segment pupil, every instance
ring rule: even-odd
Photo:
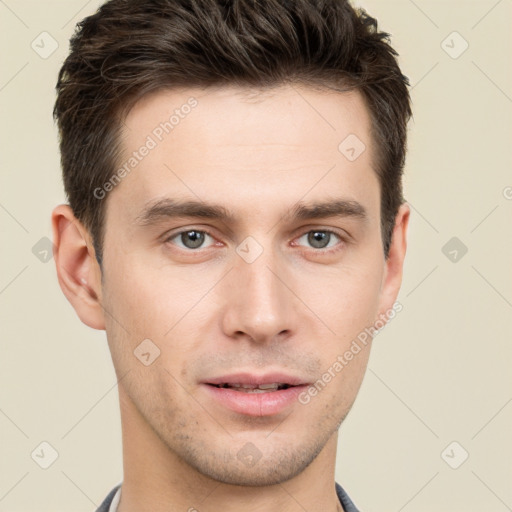
[[[330,234],[325,232],[320,232],[314,231],[316,232],[311,232],[308,237],[309,239],[309,243],[314,247],[318,248],[322,248],[326,247],[328,243],[330,238]]]
[[[197,248],[201,246],[204,240],[204,234],[198,231],[193,230],[182,234],[182,241],[186,247],[191,248]]]

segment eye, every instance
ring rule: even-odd
[[[183,231],[175,234],[167,238],[165,242],[170,242],[179,247],[183,249],[190,250],[201,248],[207,238],[213,240],[213,237],[205,231],[193,229]]]
[[[305,239],[307,244],[316,249],[331,249],[336,247],[336,238],[338,241],[344,242],[344,240],[341,236],[334,232],[329,230],[311,230],[303,235],[298,239],[299,241]],[[325,252],[332,252],[332,250],[329,250]]]
[[[293,243],[293,245],[302,245],[306,244],[322,253],[326,253],[335,252],[341,249],[341,246],[345,240],[342,236],[331,230],[310,230],[298,238],[298,242]],[[165,239],[165,243],[171,243],[186,251],[194,251],[199,249],[208,247],[207,240],[211,240],[209,245],[213,245],[215,241],[214,237],[204,230],[192,229],[188,229],[171,235]]]

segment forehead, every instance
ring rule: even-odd
[[[317,199],[327,195],[345,195],[378,205],[378,181],[372,166],[374,149],[370,134],[371,120],[363,98],[358,92],[342,93],[331,91],[319,91],[296,85],[288,85],[264,90],[233,87],[175,89],[158,92],[141,99],[126,116],[122,137],[122,154],[119,168],[125,167],[124,177],[111,193],[111,199],[124,207],[124,214],[133,218],[149,203],[165,197],[200,200],[210,199],[217,204],[227,204],[231,210],[268,209],[280,204],[286,209],[301,199]]]
[[[125,148],[129,149],[141,141],[140,135],[152,134],[157,141],[189,135],[190,128],[201,142],[221,142],[228,137],[231,143],[249,142],[248,137],[255,144],[267,142],[281,145],[307,142],[307,146],[315,146],[320,149],[319,143],[336,147],[338,139],[351,128],[362,139],[367,139],[371,123],[369,113],[362,95],[357,91],[340,93],[335,91],[314,89],[297,84],[290,84],[273,87],[258,88],[227,86],[219,86],[204,88],[183,88],[157,91],[144,97],[135,104],[126,117],[124,135]],[[165,137],[172,132],[173,137]]]

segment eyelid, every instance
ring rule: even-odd
[[[191,231],[195,231],[206,234],[213,239],[218,243],[218,237],[214,235],[210,229],[197,226],[190,226],[192,227],[179,228],[175,231],[166,232],[162,237],[163,242],[165,243],[169,242],[173,239],[180,235]],[[201,248],[196,250],[188,249],[189,252],[200,252]]]
[[[295,242],[296,240],[312,232],[321,232],[333,234],[339,238],[340,242],[334,247],[322,249],[305,248],[311,252],[321,254],[326,254],[333,253],[340,250],[340,245],[343,246],[350,242],[351,238],[349,234],[345,231],[331,227],[303,226],[294,237],[291,246],[304,247]],[[181,227],[176,231],[167,232],[162,237],[164,243],[171,242],[172,239],[184,233],[191,231],[197,231],[205,234],[211,237],[214,241],[213,246],[217,243],[224,243],[219,241],[217,236],[215,236],[210,228],[197,226],[184,227],[186,228]],[[180,247],[177,248],[186,252],[197,253],[209,249],[211,246],[205,248],[201,247],[197,249],[183,249]]]
[[[350,235],[344,231],[339,230],[334,228],[320,227],[309,227],[305,230],[302,230],[299,235],[296,236],[292,245],[302,247],[294,241],[312,232],[319,232],[328,233],[336,236],[339,238],[340,242],[333,247],[316,249],[314,248],[306,248],[311,252],[319,254],[331,254],[341,250],[340,246],[344,246],[350,242]]]

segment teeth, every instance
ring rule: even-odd
[[[282,389],[286,389],[290,387],[288,384],[275,383],[263,384],[257,386],[249,384],[229,384],[225,383],[217,386],[223,388],[234,388],[245,392],[256,393],[260,393],[268,391],[274,391]]]
[[[264,389],[262,390],[269,389],[278,389],[279,385],[280,384],[274,383],[270,384],[262,384],[258,386],[259,388],[260,389]]]

